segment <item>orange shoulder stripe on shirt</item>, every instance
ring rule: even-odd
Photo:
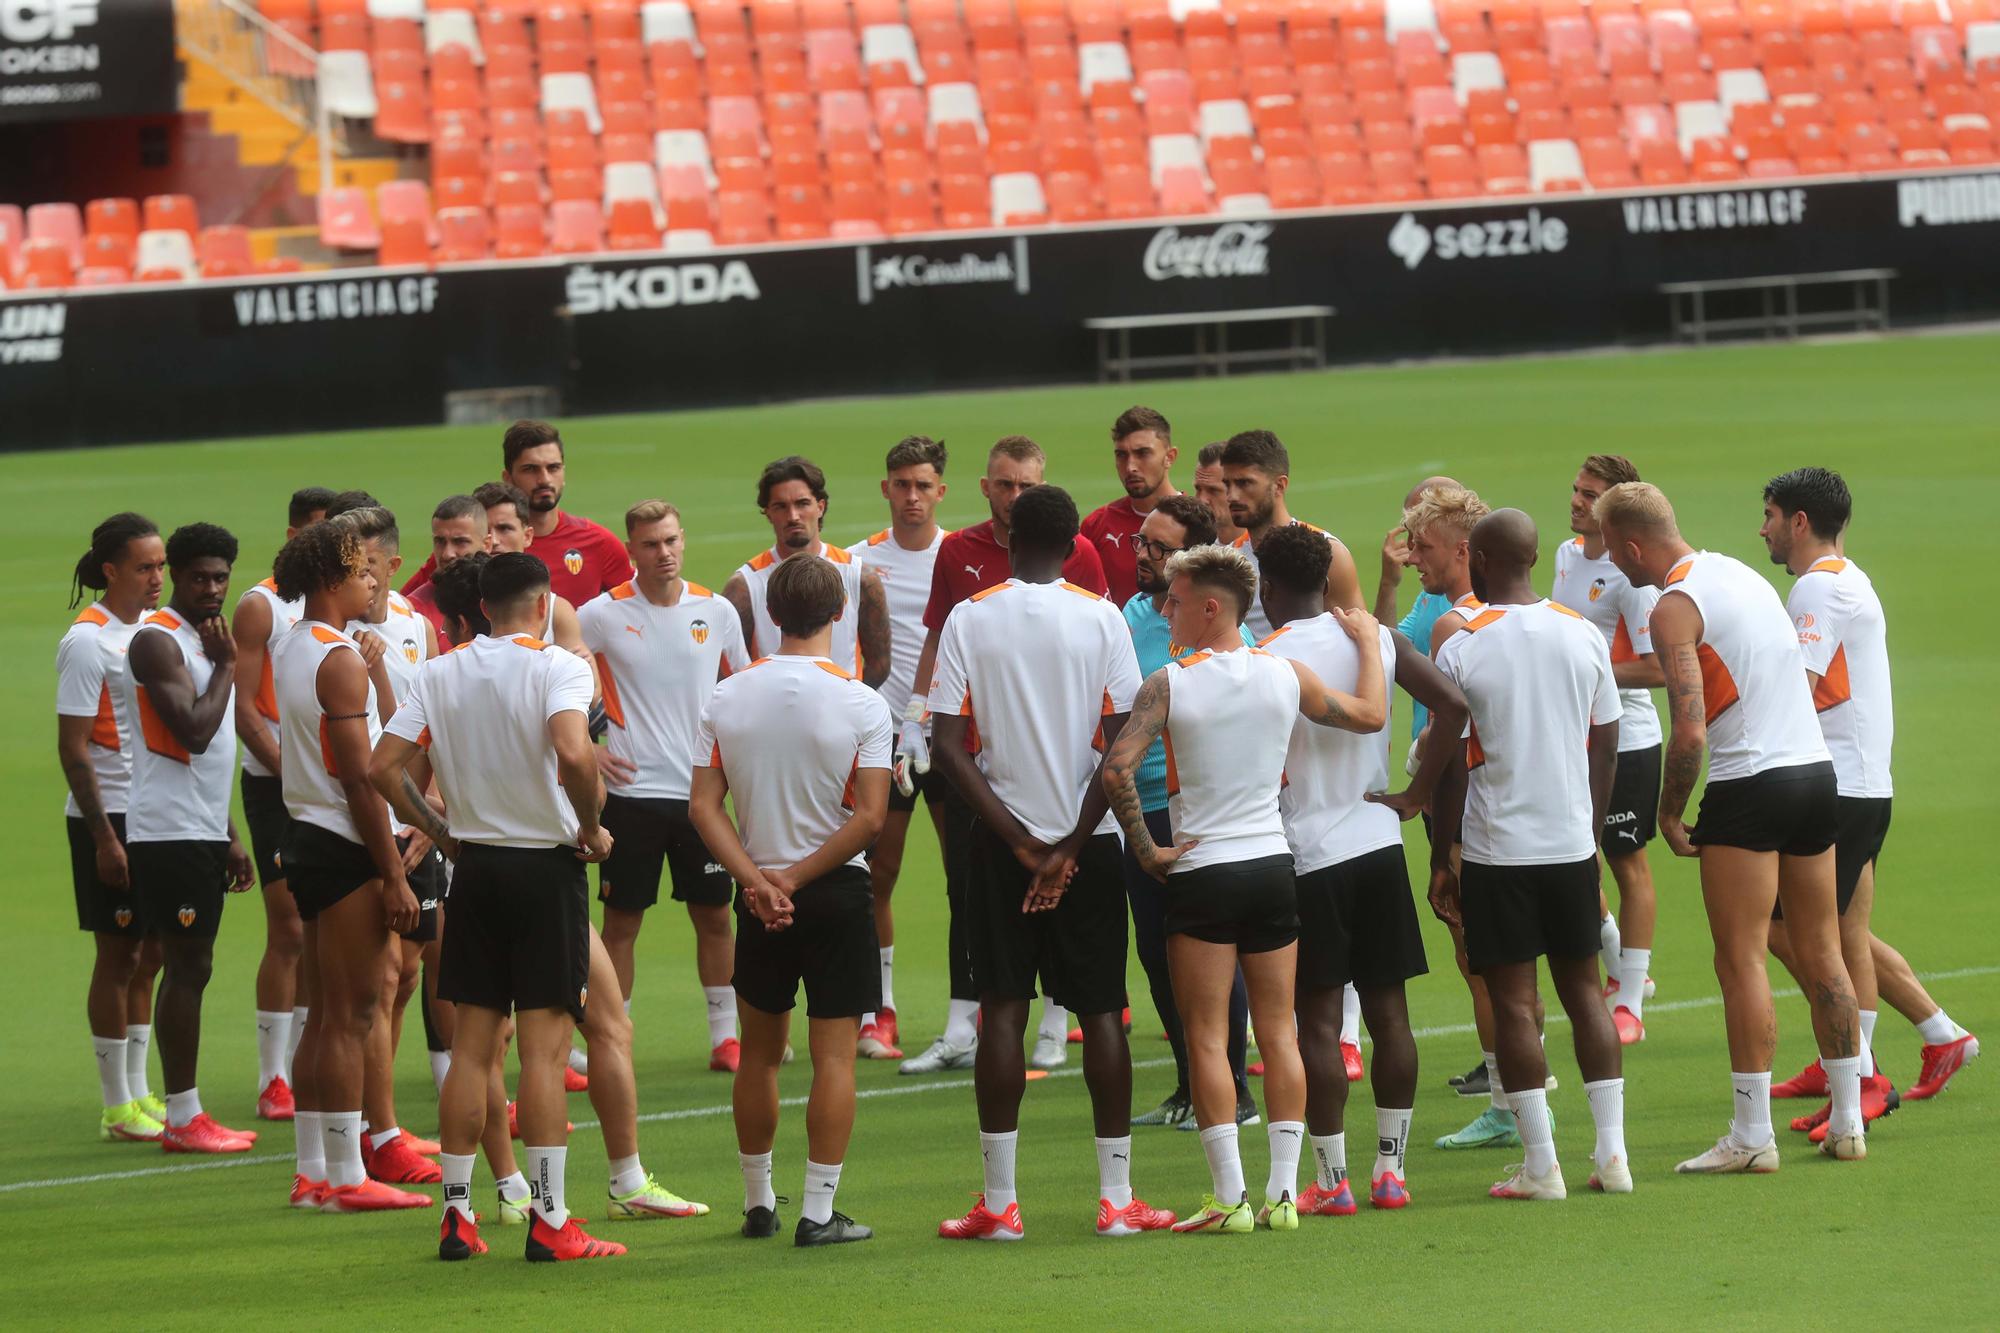
[[[1287,625],[1277,629],[1259,641],[1255,646],[1261,648],[1266,646],[1289,631],[1291,626]]]
[[[1816,711],[1823,712],[1851,700],[1852,696],[1848,665],[1844,645],[1836,649],[1827,669],[1814,686],[1813,697]]]
[[[1843,571],[1847,565],[1847,560],[1837,557],[1826,557],[1817,561],[1810,566],[1807,572],[1823,572],[1837,574]]]
[[[1104,600],[1101,595],[1087,589],[1064,580],[1059,585],[1064,589],[1094,601]]]
[[[315,624],[310,627],[313,636],[318,642],[331,645],[347,642],[346,636],[324,625]]]
[[[81,624],[86,623],[101,626],[109,623],[111,616],[99,605],[93,604],[84,608],[73,623]]]
[[[257,586],[265,588],[274,592],[276,591],[275,577],[267,577],[259,582]]]
[[[973,594],[967,600],[973,602],[977,602],[989,596],[1004,590],[1013,585],[1003,582],[984,589]]]
[[[1662,587],[1670,587],[1684,580],[1691,570],[1694,556],[1690,555],[1675,565],[1668,573],[1662,583]]]
[[[888,540],[891,534],[889,530],[885,529],[867,538],[867,545],[872,546],[878,546]]]
[[[823,542],[821,556],[834,564],[847,564],[852,563],[853,557],[845,548],[829,543]]]
[[[636,589],[632,583],[628,581],[609,589],[609,595],[614,601],[628,599],[636,595]]]
[[[1501,619],[1507,613],[1501,608],[1488,608],[1468,620],[1465,626],[1467,632],[1476,631]]]
[[[146,618],[143,624],[149,626],[155,626],[170,630],[177,630],[183,626],[183,622],[176,614],[169,610],[161,609],[154,612]]]
[[[1241,533],[1231,544],[1232,549],[1239,548],[1249,544],[1250,539],[1247,531]]]
[[[824,671],[841,679],[851,681],[857,679],[854,675],[828,660],[822,659],[816,659],[814,664]]]
[[[760,572],[770,568],[777,563],[777,559],[770,549],[762,550],[748,562],[748,568],[753,571]]]
[[[531,635],[522,634],[510,638],[507,642],[538,652],[543,651],[549,646],[546,642]]]
[[[1212,655],[1209,651],[1203,651],[1190,654],[1175,661],[1174,665],[1184,668],[1189,667],[1209,659]]]
[[[712,592],[704,586],[689,581],[685,583],[684,588],[685,594],[694,596],[705,597],[713,596]]]
[[[400,593],[392,590],[389,597],[389,604],[391,608],[406,616],[414,614],[414,609],[409,601]]]
[[[1552,600],[1547,603],[1550,609],[1573,618],[1583,619],[1579,612]]]

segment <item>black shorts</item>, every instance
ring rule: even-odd
[[[687,800],[631,797],[608,793],[600,820],[613,837],[613,851],[599,867],[599,899],[612,909],[639,913],[657,904],[663,868],[671,872],[673,899],[684,903],[718,906],[731,902],[732,882],[726,870],[714,860],[689,819]]]
[[[809,1019],[859,1018],[881,1006],[881,968],[869,873],[859,867],[843,865],[793,894],[793,922],[782,931],[770,931],[757,919],[742,896],[737,897],[733,986],[742,1002],[766,1014],[788,1013],[795,1007],[798,987],[804,983]]]
[[[1165,926],[1168,935],[1185,934],[1212,943],[1235,945],[1239,953],[1269,952],[1293,943],[1299,938],[1300,922],[1292,856],[1288,853],[1245,861],[1218,864],[1169,874],[1165,883],[1167,899]]]
[[[260,886],[268,887],[286,879],[287,873],[281,852],[293,822],[283,797],[280,779],[243,772],[241,776],[241,800]]]
[[[214,940],[218,930],[228,886],[228,842],[187,840],[127,844],[131,878],[140,918],[149,932],[169,937]]]
[[[1863,871],[1877,860],[1885,841],[1891,818],[1891,799],[1837,796],[1838,823],[1835,842],[1835,871],[1838,913],[1844,915],[1854,899]],[[1783,920],[1781,904],[1774,904],[1773,920]]]
[[[1397,986],[1428,971],[1403,848],[1399,845],[1381,848],[1296,877],[1299,949],[1297,987],[1300,992],[1339,988],[1351,982],[1361,986]]]
[[[935,799],[934,787],[945,780],[934,770],[920,773],[912,769],[910,773],[914,790],[906,797],[892,779],[888,800],[888,810],[895,812],[913,812],[919,796],[928,801]]]
[[[145,933],[146,923],[140,909],[140,899],[130,887],[122,890],[105,884],[97,876],[95,842],[85,821],[79,817],[67,817],[66,824],[79,929],[95,933],[137,938]],[[124,841],[125,817],[123,813],[108,813],[108,818],[121,845]]]
[[[581,1023],[588,999],[590,921],[588,879],[574,847],[515,848],[463,842],[451,882],[449,930],[444,931],[438,985],[438,998],[502,1012],[563,1009]]]
[[[1662,748],[1658,743],[1646,748],[1619,752],[1605,821],[1600,833],[1600,843],[1606,856],[1613,857],[1632,854],[1643,849],[1656,834],[1662,767]]]
[[[418,924],[410,931],[402,933],[401,938],[410,942],[428,943],[438,939],[439,909],[444,897],[446,884],[442,854],[433,847],[417,867],[406,871],[406,879],[419,905]],[[398,837],[398,851],[407,849],[409,837]]]
[[[1698,846],[1723,846],[1794,856],[1815,856],[1833,847],[1839,825],[1837,786],[1830,760],[1772,769],[1748,777],[1708,783],[1690,839]]]
[[[287,868],[286,885],[297,906],[301,921],[310,922],[379,875],[367,848],[308,821],[293,820],[282,850],[282,862]]]
[[[1073,878],[1054,909],[1030,914],[1021,909],[1033,876],[987,826],[975,820],[970,838],[971,861],[968,880],[969,946],[973,980],[981,997],[1026,1001],[1036,996],[1038,975],[1042,994],[1076,1013],[1089,1016],[1123,1009],[1128,935],[1120,845],[1114,834],[1092,836],[1079,854]]]
[[[1595,956],[1600,948],[1599,885],[1596,854],[1574,863],[1516,866],[1493,866],[1462,860],[1460,877],[1463,930],[1469,966],[1475,973],[1496,965],[1529,963],[1542,956],[1567,960]]]

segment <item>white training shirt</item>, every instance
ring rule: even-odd
[[[1291,853],[1279,804],[1295,718],[1299,720],[1300,688],[1293,665],[1260,649],[1244,648],[1223,652],[1192,652],[1163,669],[1168,689],[1168,718],[1164,732],[1169,816],[1175,842],[1199,838],[1199,844],[1172,863],[1170,873]]]
[[[412,689],[384,730],[428,749],[453,836],[462,841],[504,847],[541,848],[576,844],[580,824],[560,782],[547,721],[565,711],[588,715],[592,697],[592,672],[583,659],[526,634],[503,638],[479,637],[424,664]]]
[[[1400,820],[1390,808],[1363,800],[1366,793],[1388,791],[1391,723],[1373,733],[1359,734],[1318,725],[1295,715],[1284,769],[1287,782],[1280,795],[1280,810],[1299,876],[1403,842]],[[1355,644],[1330,612],[1286,624],[1258,645],[1277,658],[1295,660],[1310,668],[1327,688],[1353,692],[1358,685],[1360,658]],[[1378,646],[1385,683],[1394,679],[1396,651],[1392,629],[1380,626]]]
[[[1703,627],[1697,653],[1703,677],[1709,753],[1708,782],[1736,779],[1773,769],[1826,761],[1831,757],[1820,731],[1796,630],[1773,586],[1759,573],[1729,556],[1704,551],[1691,553],[1672,568],[1663,582],[1662,593],[1688,595],[1702,616]]]
[[[359,646],[353,636],[318,621],[302,620],[269,646],[280,721],[281,783],[288,812],[294,820],[307,822],[356,844],[363,842],[335,768],[328,739],[325,710],[316,689],[319,672],[330,653],[353,651],[359,656]],[[365,709],[370,749],[382,734],[376,692],[372,680],[368,685]]]
[[[1259,595],[1254,595],[1242,623],[1249,628],[1254,638],[1260,640],[1269,636],[1274,628],[1268,621],[1261,604],[1261,574],[1258,583]],[[1240,534],[1231,545],[1249,559],[1254,571],[1257,567],[1257,558],[1254,546],[1247,531]],[[1312,524],[1295,518],[1291,520],[1292,526],[1302,526],[1326,536],[1330,544],[1337,541],[1333,534]]]
[[[253,702],[258,715],[263,719],[274,741],[280,738],[280,722],[270,652],[275,645],[304,615],[303,599],[287,601],[277,594],[274,578],[267,578],[246,590],[239,602],[259,597],[268,604],[271,615],[271,627],[266,643],[261,679]],[[253,754],[247,745],[241,748],[241,765],[244,772],[254,776],[275,777]]]
[[[1086,791],[1099,766],[1102,717],[1129,712],[1140,682],[1135,651],[1123,616],[1106,598],[1064,581],[1037,584],[1013,578],[975,594],[951,610],[942,632],[931,696],[931,712],[975,719],[978,766],[999,799],[1031,835],[1052,845],[1074,833]],[[1115,833],[1117,824],[1108,811],[1095,832]]]
[[[629,581],[593,598],[577,613],[585,646],[596,656],[609,728],[604,743],[611,754],[634,765],[638,775],[627,785],[606,788],[610,793],[642,799],[688,800],[700,716],[718,681],[750,665],[735,608],[697,583],[683,583],[680,600],[673,606],[655,605]]]
[[[127,843],[182,841],[227,842],[231,791],[236,763],[233,725],[234,688],[224,703],[222,719],[204,754],[192,754],[179,743],[154,707],[146,689],[138,684],[129,667],[121,679],[129,716],[136,720],[139,744],[133,747],[133,778],[127,813]],[[132,636],[132,642],[144,634],[164,633],[176,646],[191,678],[194,697],[204,694],[216,669],[202,647],[199,633],[178,612],[163,608],[146,617]]]
[[[1786,604],[1797,632],[1805,669],[1821,677],[1812,693],[1823,737],[1834,764],[1840,796],[1887,799],[1893,795],[1890,765],[1894,734],[1893,704],[1884,611],[1869,578],[1852,560],[1830,556],[1817,561],[1796,581]]]
[[[827,843],[845,824],[852,806],[852,776],[860,769],[890,769],[892,761],[892,718],[879,694],[826,658],[780,655],[761,659],[717,685],[700,718],[694,766],[721,769],[727,782],[741,841],[752,861],[762,869],[794,865]],[[866,868],[865,854],[857,853],[846,864]]]
[[[101,807],[107,813],[123,813],[127,809],[132,770],[132,728],[122,681],[127,647],[140,622],[123,622],[99,603],[84,608],[60,640],[56,661],[57,678],[56,715],[92,718],[93,723],[86,747],[98,789]],[[81,817],[73,793],[66,797],[65,812],[68,817]]]
[[[842,576],[844,600],[841,616],[833,622],[829,659],[858,677],[863,673],[858,631],[862,568],[846,549],[823,542],[816,554],[833,564]],[[767,608],[768,579],[786,556],[771,548],[761,552],[735,571],[745,579],[753,612],[753,638],[746,647],[752,658],[775,654],[782,637]]]
[[[359,644],[361,633],[371,633],[383,639],[386,645],[384,661],[396,703],[406,697],[413,687],[421,665],[430,657],[428,623],[401,594],[392,591],[389,596],[383,621],[378,623],[359,620],[349,621],[345,632]]]
[[[1484,865],[1572,864],[1595,854],[1595,811],[1589,781],[1588,744],[1591,727],[1619,721],[1622,709],[1603,636],[1574,610],[1546,600],[1526,605],[1489,605],[1441,647],[1436,664],[1462,689],[1470,707],[1466,761],[1469,772],[1461,837],[1464,860]]]
[[[920,550],[908,550],[899,544],[891,530],[884,530],[846,548],[860,568],[875,570],[883,586],[890,625],[892,654],[891,668],[879,691],[898,718],[913,695],[916,669],[928,633],[922,619],[929,600],[937,551],[949,531],[939,528],[929,546]]]
[[[1555,554],[1555,573],[1550,599],[1576,612],[1605,635],[1613,665],[1652,653],[1649,621],[1660,594],[1659,589],[1634,587],[1605,553],[1593,559],[1585,554],[1582,537],[1560,545]],[[1662,731],[1651,689],[1635,688],[1619,690],[1624,709],[1620,724],[1619,752],[1648,749],[1661,743]]]

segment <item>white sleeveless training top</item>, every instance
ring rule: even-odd
[[[304,617],[303,600],[287,601],[277,595],[274,579],[268,578],[248,588],[239,602],[258,596],[268,604],[271,612],[271,627],[266,643],[262,675],[254,702],[255,708],[275,740],[279,740],[280,726],[270,653],[279,640]],[[255,758],[247,745],[241,748],[241,765],[244,772],[258,777],[277,777]]]
[[[351,636],[320,622],[302,621],[275,644],[271,655],[280,716],[281,777],[286,806],[292,818],[318,827],[357,844],[362,841],[335,769],[327,739],[326,716],[317,693],[318,672],[330,653],[360,650]],[[382,732],[373,683],[368,687],[366,718],[371,748]]]
[[[227,841],[236,747],[233,726],[234,687],[224,705],[222,721],[204,754],[192,754],[176,739],[129,668],[121,680],[126,694],[128,715],[136,720],[141,744],[134,746],[132,787],[127,814],[127,842]],[[168,634],[188,669],[195,697],[205,692],[215,669],[192,625],[171,609],[160,609],[146,618],[132,639],[154,632]]]
[[[836,566],[842,576],[844,599],[842,615],[833,623],[829,660],[858,678],[863,674],[858,631],[862,569],[846,549],[823,542],[817,554]],[[773,548],[761,552],[736,570],[746,580],[753,612],[753,636],[748,648],[752,660],[776,654],[780,641],[780,632],[767,609],[768,580],[784,557]]]
[[[1169,696],[1168,719],[1164,734],[1169,814],[1175,842],[1199,838],[1199,844],[1172,864],[1172,873],[1290,853],[1279,803],[1285,765],[1300,700],[1299,681],[1292,664],[1258,649],[1244,648],[1225,652],[1193,652],[1164,668]]]

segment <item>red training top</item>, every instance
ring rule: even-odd
[[[547,536],[535,536],[527,550],[549,567],[552,591],[578,608],[601,593],[630,580],[635,576],[624,543],[602,524],[559,510],[557,527]],[[434,570],[434,558],[425,563],[400,590],[407,597],[428,582]]]
[[[1146,518],[1135,509],[1129,496],[1120,498],[1093,511],[1082,520],[1080,531],[1100,560],[1109,588],[1109,598],[1120,610],[1137,593],[1136,574],[1136,552],[1131,542]]]
[[[940,545],[932,575],[931,592],[922,622],[928,630],[940,631],[953,607],[980,591],[1006,581],[1011,575],[1010,553],[995,540],[990,520],[947,534]],[[1102,564],[1089,541],[1079,535],[1073,554],[1062,567],[1065,580],[1101,596],[1108,591]]]

